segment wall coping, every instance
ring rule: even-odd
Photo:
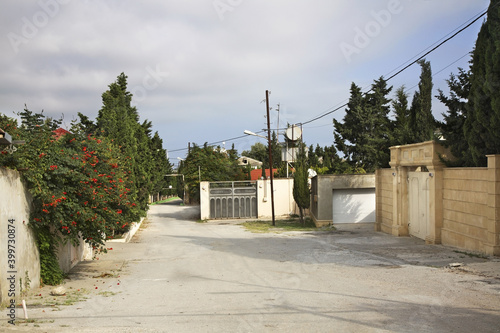
[[[433,166],[435,167],[444,165],[439,156],[441,155],[444,158],[451,158],[453,157],[449,149],[434,141],[427,141],[424,142],[406,145],[390,147],[391,156],[390,165],[391,167],[406,166]]]

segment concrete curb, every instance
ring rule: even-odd
[[[138,222],[133,222],[129,231],[123,235],[123,237],[119,239],[113,239],[107,240],[107,242],[124,243],[128,243],[135,234],[142,224],[144,220],[147,216],[146,217],[142,217],[140,221]]]

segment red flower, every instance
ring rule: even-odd
[[[122,210],[120,209],[118,210],[117,211],[118,214],[122,214]]]
[[[48,214],[50,212],[46,209],[43,209],[42,211]]]

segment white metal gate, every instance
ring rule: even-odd
[[[425,240],[428,235],[429,229],[429,185],[430,181],[429,173],[425,172],[408,172],[408,202],[409,200],[408,209],[408,226],[410,235],[417,237],[421,239]]]
[[[248,218],[257,218],[257,191],[256,182],[243,181],[241,182],[210,182],[209,187],[210,213],[210,219]]]

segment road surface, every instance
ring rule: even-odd
[[[241,226],[227,222],[197,223],[194,219],[197,207],[179,206],[178,202],[152,206],[146,224],[130,242],[125,244],[111,243],[113,250],[95,261],[78,265],[66,285],[73,293],[78,287],[87,290],[86,299],[69,306],[45,307],[47,287],[41,291],[40,304],[36,305],[36,297],[28,302],[28,311],[32,322],[11,327],[2,320],[0,330],[46,332],[500,332],[500,285],[498,259],[485,260],[468,256],[440,246],[425,245],[423,241],[412,238],[398,238],[373,231],[373,226],[348,226],[332,232],[299,232],[276,234],[257,234],[248,232]],[[473,268],[492,266],[489,273],[480,275]],[[447,268],[448,263],[464,263],[460,268]],[[23,312],[18,309],[18,320]]]

